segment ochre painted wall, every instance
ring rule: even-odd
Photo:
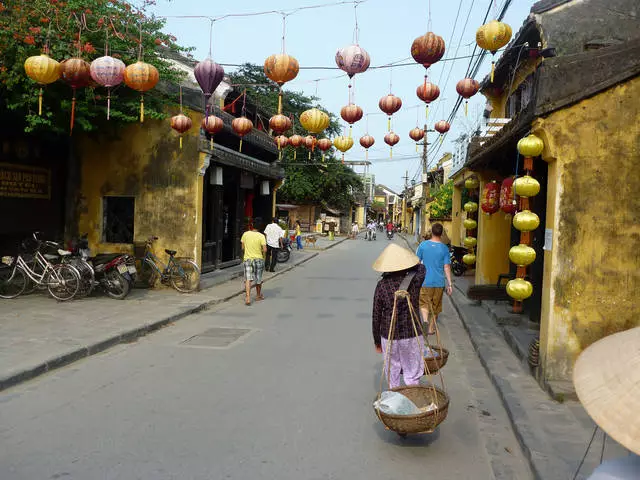
[[[165,248],[177,250],[177,256],[193,257],[199,264],[201,259],[202,199],[202,177],[198,175],[202,161],[198,152],[199,125],[202,117],[192,112],[188,112],[195,126],[183,136],[183,150],[179,149],[178,135],[169,127],[169,120],[147,120],[142,124],[131,125],[120,130],[115,138],[104,135],[87,135],[78,139],[78,154],[81,160],[81,199],[79,225],[79,232],[89,234],[90,249],[94,252],[132,252],[132,245],[103,243],[103,197],[108,196],[133,196],[135,201],[134,242],[143,242],[151,235],[159,236],[153,251],[164,261],[166,257]]]
[[[640,310],[637,305],[636,294],[640,288],[640,196],[637,189],[640,184],[640,90],[640,76],[565,109],[555,112],[545,119],[536,121],[532,130],[545,141],[544,159],[550,163],[546,228],[553,228],[553,250],[545,252],[545,268],[543,310],[541,334],[541,352],[545,377],[551,380],[570,380],[574,362],[579,353],[595,341],[607,335],[640,325]]]

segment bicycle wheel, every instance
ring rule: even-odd
[[[65,262],[76,268],[76,269],[80,275],[80,280],[81,280],[77,294],[78,297],[85,297],[89,295],[93,289],[95,284],[94,278],[94,271],[90,264],[85,260],[81,258],[71,258]]]
[[[49,271],[45,283],[47,283],[49,292],[52,297],[60,301],[64,301],[72,299],[78,292],[81,282],[81,277],[77,269],[70,265],[66,264],[54,265],[52,270]]]
[[[27,277],[21,268],[16,268],[6,265],[1,267],[0,268],[0,298],[11,299],[16,297],[23,293],[27,285]]]
[[[200,281],[200,271],[197,265],[194,261],[187,259],[176,259],[169,274],[169,279],[173,288],[182,293],[189,293],[198,289]]]
[[[128,279],[116,269],[114,268],[105,273],[105,282],[103,286],[105,292],[109,297],[122,300],[129,294],[131,288]]]
[[[135,283],[135,287],[140,288],[153,288],[157,280],[158,274],[156,270],[152,264],[150,260],[137,258],[135,261],[135,266],[137,271]]]

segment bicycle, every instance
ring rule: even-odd
[[[16,257],[3,257],[0,269],[0,298],[10,299],[15,298],[24,292],[30,281],[39,286],[45,286],[52,297],[60,301],[70,300],[77,295],[81,282],[81,275],[74,266],[64,263],[53,265],[43,256],[39,249],[41,242],[34,236],[36,247],[29,250],[27,242],[23,242],[23,249],[27,251],[34,251],[34,260],[26,259],[20,254]],[[67,255],[70,253],[60,250],[60,255]]]
[[[152,235],[146,242],[145,247],[145,253],[143,257],[136,259],[136,267],[139,273],[139,277],[143,283],[147,284],[152,288],[160,277],[162,283],[170,283],[173,288],[182,293],[189,293],[198,289],[200,280],[200,271],[198,266],[193,260],[186,258],[175,258],[177,252],[174,250],[165,249],[165,253],[170,256],[166,265],[155,256],[151,251],[152,243],[159,238]]]

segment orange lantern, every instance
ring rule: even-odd
[[[504,212],[511,215],[515,214],[516,210],[516,205],[515,196],[513,190],[513,185],[514,181],[513,177],[506,177],[502,182],[500,190],[499,203],[500,209]]]
[[[388,94],[380,99],[379,103],[379,107],[382,111],[388,115],[388,131],[391,132],[391,116],[395,113],[401,108],[402,104],[402,100],[398,97],[392,94]]]
[[[373,137],[367,133],[368,134],[366,134],[360,138],[359,142],[362,147],[365,148],[365,159],[368,160],[368,149],[372,146],[374,145],[375,141],[374,137]]]
[[[144,122],[144,100],[143,96],[144,92],[150,90],[156,86],[159,80],[159,75],[158,71],[154,66],[144,62],[139,61],[126,67],[124,71],[124,83],[129,87],[141,93],[140,110],[140,123]]]
[[[182,113],[176,115],[171,118],[171,128],[177,131],[180,135],[179,139],[179,143],[180,149],[182,149],[183,143],[182,135],[192,127],[192,122],[190,118]]]
[[[213,135],[221,131],[224,127],[224,123],[222,119],[216,116],[210,115],[202,119],[201,125],[202,129],[206,131],[210,136],[210,149],[213,149]]]
[[[416,91],[416,95],[426,104],[425,111],[425,115],[428,119],[428,112],[429,104],[434,101],[438,98],[440,94],[440,90],[437,85],[427,81],[425,77],[425,82],[417,87]]]
[[[481,207],[484,212],[490,215],[497,212],[500,207],[500,203],[499,199],[500,195],[500,187],[495,180],[485,184],[482,194]]]
[[[244,116],[236,118],[232,121],[232,128],[237,135],[240,136],[239,151],[241,152],[242,148],[243,138],[245,136],[251,132],[253,128],[253,122]]]
[[[304,144],[307,149],[309,149],[309,157],[308,155],[309,161],[311,158],[311,154],[314,150],[317,143],[317,139],[313,136],[311,135],[307,135],[309,136],[304,137]]]
[[[279,160],[283,159],[282,158],[282,149],[283,149],[289,144],[289,140],[286,136],[282,135],[281,135],[274,137],[274,140],[278,148],[279,154]]]
[[[363,118],[363,112],[362,108],[354,104],[350,103],[350,104],[341,108],[340,114],[343,120],[350,125],[349,132],[349,136],[353,135],[352,134],[352,124]]]
[[[416,153],[418,150],[418,146],[417,142],[418,142],[424,138],[425,134],[425,130],[418,127],[413,128],[415,129],[410,130],[409,134],[410,138],[416,142]]]
[[[384,140],[389,146],[390,144],[390,158],[392,158],[392,150],[393,146],[399,142],[400,138],[398,135],[393,132],[390,132],[385,135]]]
[[[289,143],[294,149],[294,161],[297,157],[297,152],[295,149],[301,146],[304,142],[304,138],[300,135],[294,134],[289,139]]]
[[[76,95],[76,89],[88,86],[92,81],[90,73],[90,64],[82,59],[80,58],[70,58],[61,62],[60,69],[62,79],[72,87],[73,92],[70,125],[70,134],[72,134],[74,125],[75,117]]]
[[[274,131],[279,134],[281,134],[288,130],[292,127],[292,122],[290,118],[282,114],[278,114],[271,117],[269,121],[269,127]]]
[[[427,32],[426,34],[415,39],[412,44],[411,49],[411,54],[415,61],[423,65],[427,69],[433,64],[441,59],[445,52],[445,43],[443,38],[431,32]]]
[[[323,139],[319,139],[317,143],[317,147],[323,152],[322,155],[322,161],[326,160],[325,159],[325,152],[331,148],[333,144],[334,143],[330,140],[332,139],[325,138],[321,138]]]
[[[294,57],[283,52],[283,53],[269,56],[264,63],[264,72],[267,77],[278,84],[281,87],[285,83],[292,80],[298,75],[299,69],[299,63]],[[278,99],[278,114],[282,114],[282,87],[280,89]]]
[[[459,81],[456,85],[456,89],[457,93],[465,99],[465,117],[468,112],[468,99],[475,95],[478,91],[480,87],[479,82],[472,78],[466,78]]]

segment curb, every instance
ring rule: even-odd
[[[194,307],[189,308],[184,311],[125,331],[89,345],[83,346],[42,363],[28,368],[0,379],[0,391],[10,388],[39,376],[101,352],[120,344],[133,342],[170,324],[189,316],[203,311],[218,304],[225,303],[234,298],[244,294],[244,289],[240,289],[224,297],[206,301]],[[311,253],[310,255],[297,263],[289,266],[264,279],[265,283],[295,268],[308,262],[318,256],[321,252]],[[205,289],[206,290],[237,280],[237,276],[224,282]],[[346,238],[326,248],[332,248],[346,240]]]

